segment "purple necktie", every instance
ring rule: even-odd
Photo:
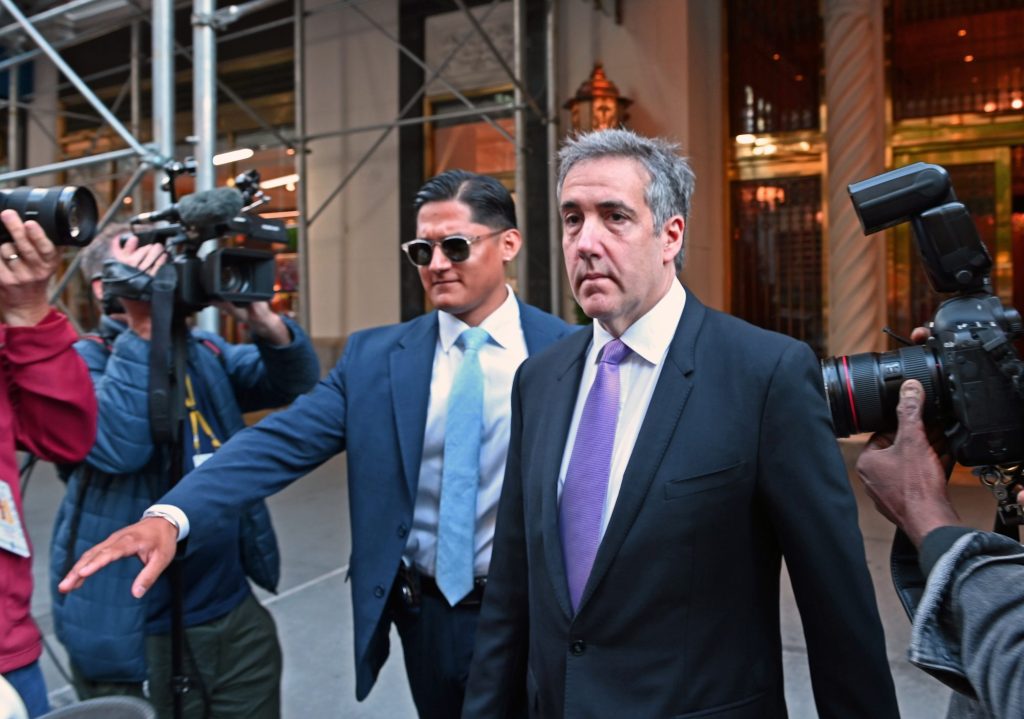
[[[602,516],[604,509],[619,410],[619,363],[631,350],[618,339],[613,339],[602,348],[596,375],[583,408],[562,491],[560,510],[560,527],[564,560],[573,610],[577,608],[592,567],[600,541]]]

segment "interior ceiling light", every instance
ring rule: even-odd
[[[735,139],[737,143],[742,144],[752,144],[756,141],[756,137],[751,134],[741,134],[737,135]]]
[[[218,154],[213,157],[213,164],[217,166],[245,160],[254,156],[254,150],[247,148],[242,148]]]
[[[298,174],[291,174],[263,181],[260,184],[261,189],[270,189],[289,185],[293,185],[299,181],[300,179]]]

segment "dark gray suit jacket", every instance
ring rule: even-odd
[[[851,489],[830,425],[818,364],[807,345],[706,308],[690,293],[628,466],[577,615],[571,611],[558,528],[557,480],[590,335],[575,333],[523,364],[514,385],[512,434],[490,574],[463,717],[713,717],[717,719],[762,719],[786,716],[779,617],[779,568],[784,555],[803,621],[817,706],[821,717],[896,718],[898,710]]]

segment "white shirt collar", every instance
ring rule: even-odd
[[[510,286],[506,285],[507,291],[507,296],[504,302],[479,325],[490,334],[490,341],[503,348],[507,348],[515,339],[514,333],[521,332],[519,305],[514,293]],[[443,352],[448,353],[462,332],[470,326],[447,311],[440,310],[438,314],[439,324],[439,339]]]
[[[675,278],[666,294],[649,311],[627,328],[620,338],[634,353],[653,365],[659,364],[674,336],[685,305],[686,293],[679,280]],[[598,350],[614,338],[597,320],[594,320],[592,347]]]

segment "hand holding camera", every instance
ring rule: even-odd
[[[8,209],[0,213],[0,217],[8,239],[0,244],[0,309],[5,323],[11,326],[32,326],[42,320],[48,313],[47,284],[59,266],[60,254],[38,223],[34,221],[23,222],[16,211]]]
[[[253,335],[262,339],[274,346],[284,346],[290,344],[292,338],[289,330],[279,315],[273,311],[267,301],[259,301],[244,305],[237,305],[233,303],[224,301],[218,301],[211,304],[237,321],[246,324]]]
[[[134,235],[114,237],[110,246],[110,258],[125,268],[134,268],[137,276],[146,275],[152,278],[167,259],[166,249],[160,244],[139,245],[139,238]],[[121,296],[120,301],[128,318],[128,325],[137,335],[148,340],[151,336],[151,310],[149,301]]]

